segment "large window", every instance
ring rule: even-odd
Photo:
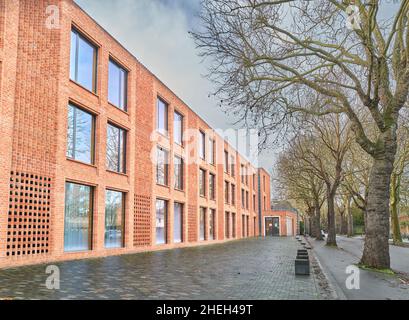
[[[123,236],[124,232],[124,223],[125,213],[124,194],[120,192],[108,190],[106,191],[105,208],[105,248],[119,248],[124,246],[124,240]]]
[[[246,191],[246,208],[248,211],[249,207],[249,193],[250,192]]]
[[[200,131],[199,132],[199,155],[201,159],[205,160],[206,150],[206,137],[204,132]]]
[[[200,196],[205,197],[206,195],[206,171],[204,169],[200,169],[199,172],[199,192]]]
[[[229,212],[225,212],[225,236],[227,239],[230,238],[230,216]]]
[[[175,111],[174,116],[174,142],[180,145],[183,145],[183,116],[179,113]]]
[[[96,92],[96,78],[97,50],[95,46],[93,45],[75,30],[73,29],[71,32],[71,42],[70,65],[70,77],[71,79],[90,91]]]
[[[183,241],[183,205],[175,202],[174,205],[174,241],[175,243],[179,243]]]
[[[158,98],[157,101],[157,131],[163,135],[167,135],[168,133],[168,105],[162,99]]]
[[[167,151],[161,147],[157,147],[157,159],[156,170],[157,174],[156,176],[157,180],[157,184],[164,185],[168,185],[168,151]]]
[[[234,177],[235,177],[235,161],[234,156],[231,156],[231,161],[230,159],[231,165],[231,176]]]
[[[209,220],[209,240],[214,240],[216,238],[215,235],[215,222],[216,210],[214,209],[210,209]]]
[[[225,203],[228,204],[229,202],[229,182],[227,181],[225,181],[224,192],[225,190]]]
[[[229,155],[227,151],[225,149],[224,154],[224,169],[225,173],[228,173],[229,167],[228,168],[229,164]]]
[[[64,251],[69,252],[91,250],[92,228],[92,217],[93,209],[92,205],[93,199],[93,188],[89,186],[81,185],[73,183],[66,183],[65,198],[64,238]]]
[[[158,199],[157,201],[156,199],[156,244],[165,244],[167,241],[167,219],[168,203],[167,201]]]
[[[206,208],[200,207],[200,240],[204,240],[206,239],[205,235],[206,227]]]
[[[244,210],[245,207],[245,191],[243,188],[241,191],[241,205]]]
[[[215,175],[211,173],[209,175],[209,192],[210,198],[211,200],[215,200]]]
[[[90,164],[94,164],[94,116],[70,104],[68,107],[68,117],[67,140],[67,158],[73,159]]]
[[[106,163],[107,169],[115,172],[124,173],[126,172],[126,131],[122,129],[111,124],[108,124],[107,128]]]
[[[256,211],[256,195],[253,195],[253,211]]]
[[[236,196],[235,185],[232,184],[231,187],[231,203],[234,207],[236,202],[235,200]]]
[[[236,214],[234,213],[232,213],[232,238],[236,238]]]
[[[245,215],[242,215],[242,237],[244,238],[246,233],[245,232]]]
[[[175,183],[174,188],[178,190],[183,190],[184,186],[183,184],[183,180],[184,174],[183,176],[184,168],[184,162],[182,158],[178,156],[175,156],[174,161],[174,175]]]
[[[121,109],[125,111],[127,110],[127,78],[128,74],[126,70],[125,70],[110,58],[109,62],[108,91],[108,99],[110,103]]]
[[[210,138],[209,141],[209,163],[213,165],[215,165],[215,140],[214,140]]]

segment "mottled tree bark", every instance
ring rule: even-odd
[[[390,150],[389,154],[385,154],[381,157],[375,158],[373,166],[371,170],[370,177],[365,224],[365,239],[363,255],[361,259],[361,263],[368,266],[380,269],[385,269],[390,268],[389,243],[389,233],[390,229],[389,218],[389,207],[390,185],[390,181],[393,168],[394,158],[395,153]]]
[[[400,182],[401,178],[400,175],[393,173],[391,179],[391,197],[390,195],[391,217],[392,230],[393,242],[395,244],[401,244],[402,242],[402,238],[400,230],[399,220],[398,215],[398,211],[400,199]]]
[[[327,200],[328,210],[327,214],[328,218],[328,233],[327,240],[326,244],[330,246],[337,246],[336,237],[335,213],[335,207],[334,203],[335,193],[328,189],[327,194]]]
[[[320,204],[319,199],[315,199],[315,211],[316,229],[316,236],[315,234],[316,240],[323,240],[323,237],[321,231],[321,217]]]

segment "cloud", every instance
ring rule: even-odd
[[[197,15],[200,9],[200,0],[81,0],[75,0],[79,5],[141,61],[144,65],[163,81],[167,86],[181,98],[212,127],[225,129],[234,127],[231,115],[226,115],[217,105],[216,99],[208,96],[214,90],[211,82],[202,76],[207,72],[206,65],[202,63],[195,46],[194,42],[188,34],[191,29],[200,23]],[[260,158],[260,164],[268,168],[272,162],[272,155],[265,151]]]

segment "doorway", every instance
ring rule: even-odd
[[[265,235],[268,236],[279,236],[280,234],[280,230],[279,217],[265,217]]]

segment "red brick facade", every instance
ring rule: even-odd
[[[0,2],[0,134],[2,151],[0,155],[0,267],[103,256],[226,241],[225,213],[235,214],[235,238],[259,235],[259,204],[270,208],[270,179],[267,172],[255,169],[169,89],[71,0],[16,0]],[[92,234],[92,251],[69,253],[64,251],[65,182],[78,183],[93,187]],[[95,162],[91,165],[67,159],[67,107],[70,102],[95,116]],[[96,82],[96,93],[90,92],[70,79],[70,36],[73,27],[97,47]],[[106,249],[104,245],[104,232],[105,192],[108,188],[125,193],[124,248]],[[206,161],[193,162],[197,157],[196,150],[176,145],[173,140],[173,117],[175,109],[184,116],[183,125],[185,129],[199,129],[206,132],[206,141],[211,138],[215,140],[217,164],[213,165]],[[115,173],[105,169],[106,152],[107,123],[113,123],[126,131],[126,173]],[[108,59],[114,59],[128,71],[127,111],[122,111],[108,102]],[[155,246],[155,199],[168,200],[167,244]],[[158,144],[169,151],[169,186],[156,185],[156,168],[150,157]],[[215,229],[215,240],[208,240],[209,229],[207,224],[205,241],[199,241],[199,207],[216,210]],[[156,134],[156,105],[158,96],[168,104],[169,135]],[[183,243],[173,244],[173,205],[174,201],[183,204]],[[183,192],[174,189],[173,155],[181,155],[186,161]],[[47,26],[48,9],[51,4],[58,7],[57,25]],[[206,170],[206,196],[199,196],[199,168]],[[209,198],[208,173],[216,174],[215,200]],[[235,186],[235,200],[225,201],[225,182]],[[235,159],[234,169],[230,163],[227,174],[224,165],[224,151]],[[241,164],[247,167],[247,178],[241,178]],[[242,208],[242,189],[248,200]],[[259,195],[257,184],[265,182]],[[230,224],[230,235],[234,232]]]

